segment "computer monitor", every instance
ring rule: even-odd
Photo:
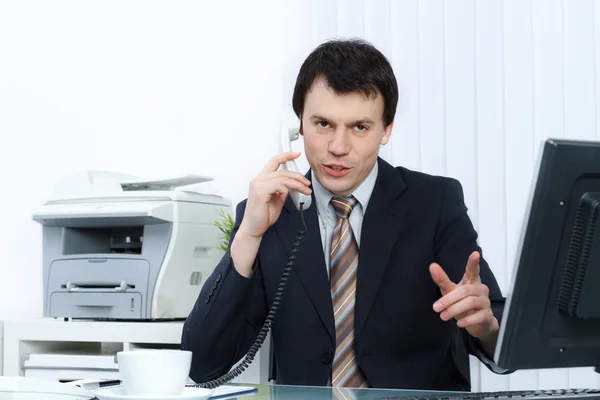
[[[511,370],[592,366],[600,368],[600,142],[548,139],[542,143],[536,170],[537,174],[532,187],[520,242],[511,286],[508,293],[494,358],[498,365]]]

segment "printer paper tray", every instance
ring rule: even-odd
[[[141,318],[141,294],[137,292],[112,293],[106,292],[87,292],[83,291],[70,293],[64,292],[56,292],[51,295],[50,317],[65,318],[97,318],[120,319],[137,319]]]

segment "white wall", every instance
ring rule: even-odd
[[[380,154],[389,161],[427,172],[458,177],[463,184],[470,214],[478,228],[483,249],[504,292],[508,286],[539,141],[547,137],[600,139],[597,123],[600,110],[600,62],[596,62],[600,31],[600,3],[590,0],[475,0],[275,1],[166,2],[75,2],[0,2],[0,176],[5,229],[0,231],[0,319],[41,316],[41,247],[39,229],[29,216],[62,174],[73,169],[105,169],[147,175],[193,172],[217,177],[214,187],[236,202],[245,197],[248,182],[277,150],[276,142],[281,104],[289,102],[297,69],[310,50],[325,39],[336,36],[359,36],[371,40],[390,58],[397,73],[401,95],[392,142]],[[474,389],[487,390],[564,387],[600,387],[600,378],[588,369],[519,372],[507,377],[494,376],[474,362]]]
[[[283,37],[272,33],[282,31],[281,6],[275,1],[252,4],[248,2],[184,2],[110,1],[88,2],[68,1],[46,2],[19,1],[0,3],[0,174],[3,194],[0,199],[6,229],[0,230],[0,248],[3,255],[0,284],[0,316],[6,318],[21,316],[33,317],[41,314],[41,244],[39,226],[30,219],[31,211],[43,201],[62,174],[75,169],[104,169],[151,176],[184,173],[208,174],[218,179],[218,187],[236,202],[245,196],[249,180],[275,151],[279,122],[271,117],[282,103],[283,71]]]

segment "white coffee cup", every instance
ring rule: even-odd
[[[134,350],[118,352],[117,356],[120,378],[124,388],[128,395],[139,396],[157,396],[180,395],[185,387],[187,382],[191,366],[192,355],[191,351],[175,350]]]

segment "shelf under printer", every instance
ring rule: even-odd
[[[42,225],[43,251],[43,287],[44,317],[84,319],[131,320],[162,320],[185,319],[190,312],[202,286],[222,256],[224,252],[219,249],[222,234],[213,223],[220,218],[220,212],[232,213],[231,201],[219,195],[193,190],[191,185],[213,180],[206,176],[188,175],[160,180],[143,180],[134,176],[101,171],[86,171],[67,175],[57,183],[51,198],[33,213],[33,219]]]

